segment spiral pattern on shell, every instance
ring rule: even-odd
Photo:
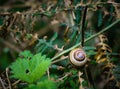
[[[86,54],[83,49],[79,48],[75,48],[77,49],[72,50],[69,55],[69,59],[72,64],[77,67],[79,67],[85,65],[87,61]]]

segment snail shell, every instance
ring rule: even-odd
[[[72,64],[77,67],[78,67],[82,66],[86,64],[87,60],[86,54],[83,49],[79,48],[75,48],[77,49],[72,50],[69,55],[69,59]]]

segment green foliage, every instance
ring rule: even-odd
[[[28,50],[21,52],[19,55],[19,56],[27,59],[28,57],[28,59],[34,56],[33,55],[30,51],[29,51]]]
[[[78,89],[81,84],[85,88],[89,89],[93,89],[95,83],[95,89],[100,89],[98,88],[105,89],[107,88],[103,87],[109,84],[103,80],[109,80],[109,75],[114,76],[115,80],[120,84],[120,75],[119,57],[120,42],[119,37],[120,20],[116,21],[118,19],[120,19],[120,11],[119,4],[117,0],[111,2],[110,0],[98,0],[100,1],[94,0],[39,0],[35,1],[31,0],[25,1],[11,0],[2,0],[1,2],[3,6],[0,10],[0,56],[1,58],[0,63],[2,71],[12,62],[16,59],[16,61],[10,66],[12,74],[10,81],[12,86],[14,79],[19,79],[22,81],[11,87],[16,87],[19,89],[23,88],[28,89],[56,89],[56,84],[52,81],[47,78],[45,74],[46,70],[49,68],[48,72],[51,79],[52,75],[53,80],[57,81],[58,85],[58,89]],[[112,71],[113,66],[104,70],[104,65],[106,69],[107,64],[103,63],[99,64],[95,59],[95,55],[100,52],[95,48],[99,42],[98,36],[102,33],[106,36],[108,40],[107,45],[111,47],[114,53],[109,53],[106,59],[112,64],[116,66]],[[83,66],[78,69],[69,62],[69,52],[74,49],[81,46],[82,41],[84,41],[84,45],[82,45],[84,50],[86,54],[86,58],[90,60]],[[38,54],[33,55],[30,51],[25,51],[20,53],[18,58],[16,58],[16,54],[18,54],[22,50],[26,49],[34,50],[33,51]],[[83,78],[84,80],[80,85],[79,78]],[[79,76],[78,71],[80,71],[84,74],[81,76]],[[86,71],[86,64],[90,71]],[[111,84],[111,89],[113,89],[115,85]],[[6,80],[7,79],[1,76],[2,80]],[[87,11],[85,16],[85,9],[87,7]],[[8,85],[6,81],[3,82]],[[81,33],[83,29],[84,33]],[[1,50],[6,50],[5,52]],[[51,62],[49,58],[51,58]],[[49,67],[51,63],[51,67]],[[104,86],[102,87],[98,85]]]
[[[49,40],[48,42],[46,39],[38,39],[39,42],[36,44],[35,49],[36,53],[39,53],[40,52],[47,55],[47,56],[52,57],[52,56],[56,50],[57,49],[54,49],[55,40],[57,39],[58,35],[59,34],[55,33],[54,34]]]
[[[21,53],[20,52],[20,57],[22,54],[23,58],[17,58],[16,62],[13,63],[10,67],[12,70],[13,75],[12,77],[19,79],[20,79],[29,83],[32,83],[41,78],[45,73],[51,62],[49,58],[48,58],[44,55],[43,55],[40,53],[39,53],[35,55],[31,54],[30,51],[25,51]]]
[[[24,89],[57,89],[55,83],[52,81],[48,80],[44,80],[40,82],[39,82],[36,84],[31,84],[26,88]]]
[[[97,12],[99,13],[98,16],[98,26],[99,28],[102,24],[103,17],[103,13],[101,11]]]
[[[54,48],[53,43],[53,41],[57,38],[58,34],[56,33],[55,33],[52,38],[51,38],[49,42],[46,41],[46,39],[41,39],[37,40],[39,41],[37,45],[36,46],[35,50],[37,51],[35,52],[42,52],[43,54],[46,50],[49,51],[46,49]]]
[[[119,83],[120,81],[120,65],[118,65],[113,69],[113,73],[115,78]]]

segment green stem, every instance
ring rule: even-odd
[[[91,36],[84,41],[86,42],[90,40],[104,32],[108,30],[112,27],[119,22],[120,22],[120,19],[117,20],[110,25],[105,28],[99,32]],[[52,58],[52,61],[64,54],[67,53],[73,49],[81,45],[81,42],[75,45],[70,48],[68,48],[68,49],[64,51]]]

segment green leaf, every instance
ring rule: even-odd
[[[21,56],[25,58],[31,58],[33,55],[30,51],[26,50],[25,51],[20,53],[19,56]]]
[[[39,82],[35,85],[36,84],[31,84],[26,88],[24,89],[57,89],[57,87],[55,83],[53,81],[49,80],[44,80],[40,82]]]
[[[19,79],[20,79],[29,83],[32,83],[36,81],[42,77],[45,73],[51,62],[49,58],[46,58],[46,56],[41,54],[42,53],[39,53],[37,54],[32,57],[31,58],[29,61],[29,57],[27,58],[22,58],[24,59],[19,58],[16,60],[17,61],[13,63],[10,67],[12,70],[13,75],[12,77]],[[26,55],[29,56],[27,55],[26,52],[21,53],[26,56]]]

